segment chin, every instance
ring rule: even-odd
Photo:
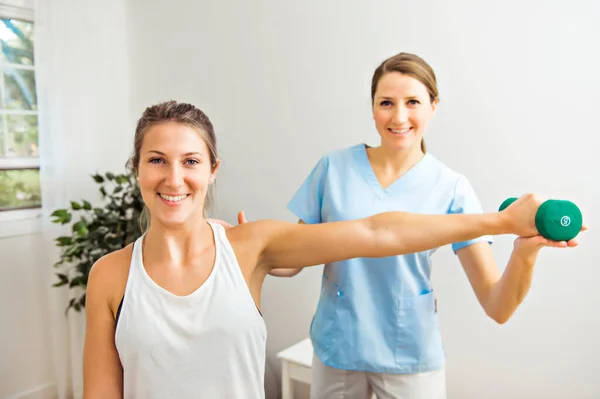
[[[388,140],[385,144],[388,148],[400,151],[400,150],[405,151],[405,150],[409,150],[417,146],[420,148],[420,141],[418,144],[413,140],[407,141],[409,140]]]
[[[152,216],[152,220],[158,224],[168,228],[171,227],[176,228],[181,226],[187,223],[193,217],[190,213],[183,210],[174,211],[166,212],[163,210],[159,209],[154,212],[150,211]]]
[[[186,224],[190,219],[191,218],[183,217],[176,218],[174,217],[158,217],[157,222],[165,228],[176,229],[185,226]]]

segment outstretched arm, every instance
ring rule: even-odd
[[[310,266],[359,257],[384,257],[417,252],[435,248],[455,242],[467,241],[484,235],[515,234],[522,236],[533,236],[538,234],[535,225],[534,216],[542,201],[530,194],[522,197],[502,212],[482,214],[425,215],[400,212],[389,212],[358,220],[307,225],[270,221],[256,222],[255,228],[262,241],[259,262],[263,267],[293,268]]]

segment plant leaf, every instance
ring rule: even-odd
[[[75,298],[71,298],[67,307],[65,311],[65,314],[67,314],[67,313],[71,307],[73,307],[76,300]]]
[[[59,287],[67,284],[68,282],[68,277],[66,274],[60,273],[58,273],[56,274],[60,281],[54,284],[53,283],[53,287]]]
[[[86,301],[86,294],[84,294],[80,297],[79,302],[79,303],[81,307],[85,307]]]
[[[68,236],[63,236],[56,238],[56,242],[57,241],[59,246],[67,246],[72,244],[72,238]]]
[[[83,236],[87,235],[88,231],[86,224],[82,221],[78,221],[80,222],[75,223],[72,228],[74,232],[81,236]]]
[[[72,288],[76,286],[82,286],[84,283],[83,277],[76,277],[69,283],[69,287]]]
[[[50,215],[53,217],[57,217],[62,218],[66,213],[67,215],[68,211],[64,209],[57,209]]]
[[[70,222],[71,218],[72,217],[70,212],[65,209],[59,209],[54,211],[50,216],[56,218],[51,222],[56,223],[65,224],[69,222]]]

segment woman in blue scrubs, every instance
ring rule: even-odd
[[[385,258],[359,258],[324,265],[321,296],[309,331],[315,353],[312,372],[311,398],[368,398],[375,392],[378,398],[439,399],[446,397],[444,365],[445,359],[436,312],[436,302],[431,280],[431,256],[434,250]],[[309,224],[356,219],[387,211],[401,211],[432,214],[481,213],[482,209],[476,194],[465,176],[451,169],[427,152],[423,137],[438,105],[438,92],[434,70],[417,55],[401,53],[384,61],[374,72],[371,91],[373,118],[382,141],[376,148],[361,144],[328,153],[315,166],[287,206],[302,222]],[[484,237],[452,245],[483,309],[495,322],[504,323],[511,317],[528,292],[537,255],[548,242],[540,236],[517,239],[504,273],[500,274],[490,249],[491,237]],[[292,276],[300,270],[274,270],[270,273],[279,276]]]

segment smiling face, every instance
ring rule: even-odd
[[[184,224],[188,221],[199,220],[203,217],[206,196],[209,188],[214,180],[219,164],[218,159],[213,167],[211,159],[211,152],[204,139],[202,133],[195,128],[183,123],[171,122],[165,122],[154,125],[145,131],[139,154],[138,176],[141,193],[145,203],[151,214],[152,224],[158,223],[164,226],[174,227]]]
[[[429,122],[433,116],[439,100],[436,75],[430,65],[423,59],[415,54],[405,53],[398,53],[382,62],[376,69],[373,75],[371,83],[371,98],[375,123],[382,140],[382,147],[392,150],[414,151],[415,155],[426,151],[423,135]]]
[[[377,130],[381,137],[382,145],[391,149],[400,150],[420,151],[422,138],[428,124],[434,115],[438,100],[431,102],[429,92],[425,85],[413,77],[399,72],[387,72],[379,79],[373,100],[373,116]]]

